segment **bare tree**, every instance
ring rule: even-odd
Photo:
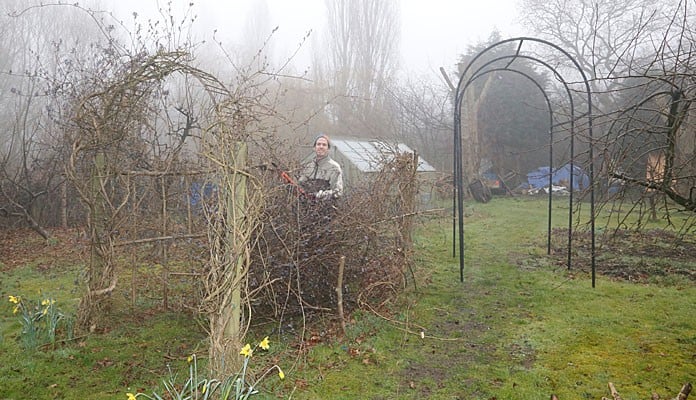
[[[402,81],[401,84],[393,86],[388,92],[389,98],[386,104],[384,116],[396,138],[414,147],[427,160],[439,170],[450,170],[452,163],[453,152],[451,140],[452,130],[452,109],[450,93],[444,85],[438,84],[423,79],[417,80]]]
[[[696,136],[693,103],[696,98],[696,61],[691,50],[696,43],[696,32],[692,29],[695,14],[690,13],[686,2],[683,7],[676,10],[670,25],[664,30],[662,41],[656,46],[656,56],[636,67],[636,72],[624,78],[630,88],[621,92],[624,101],[613,117],[606,147],[610,150],[612,164],[608,167],[611,177],[641,188],[651,201],[651,217],[655,216],[654,194],[662,194],[687,211],[696,212]]]
[[[397,3],[392,0],[385,1],[373,0],[340,0],[336,1],[326,1],[328,32],[327,44],[328,50],[326,61],[322,67],[326,77],[318,77],[318,81],[325,81],[327,88],[332,88],[328,98],[336,98],[329,111],[335,122],[340,123],[345,131],[347,125],[368,135],[375,135],[383,127],[372,122],[379,119],[387,96],[387,88],[392,82],[396,68],[396,56],[399,44],[399,17]]]
[[[17,217],[46,239],[50,234],[46,226],[67,225],[66,201],[62,162],[65,154],[60,139],[56,137],[56,128],[50,106],[53,93],[52,84],[58,74],[69,68],[61,54],[69,52],[82,55],[88,51],[82,44],[87,42],[89,37],[96,34],[96,29],[74,10],[66,7],[53,7],[49,15],[48,8],[34,2],[7,1],[0,4],[0,17],[3,33],[0,38],[0,105],[0,119],[4,129],[0,129],[0,206],[3,215],[10,218]],[[61,215],[60,221],[55,217]]]
[[[631,207],[642,215],[655,216],[656,199],[663,199],[666,211],[668,202],[690,212],[696,211],[696,156],[692,102],[695,97],[693,48],[695,43],[693,2],[633,0],[591,2],[585,0],[573,2],[524,0],[524,21],[539,35],[561,46],[573,56],[590,80],[594,108],[595,136],[591,142],[597,150],[593,161],[599,168],[598,181],[607,184],[598,187],[631,194]],[[646,199],[650,204],[650,214],[645,214],[642,205]],[[692,219],[683,226],[692,226]]]
[[[241,60],[241,65],[248,65],[252,62],[258,68],[264,68],[264,64],[272,64],[272,60],[274,43],[271,39],[271,35],[275,27],[271,26],[270,11],[266,0],[262,0],[254,3],[248,17],[245,22],[243,37],[244,39]]]
[[[525,26],[536,36],[550,41],[564,49],[574,57],[590,80],[593,92],[597,94],[599,110],[612,107],[614,89],[621,87],[621,81],[613,78],[624,76],[643,60],[650,57],[653,44],[660,41],[662,28],[668,25],[675,1],[671,0],[657,2],[653,0],[631,0],[609,1],[580,0],[576,1],[560,0],[523,0],[521,5],[522,19]],[[563,65],[573,68],[567,59],[560,57],[556,60]]]

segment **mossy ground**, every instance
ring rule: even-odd
[[[277,362],[285,369],[286,380],[268,379],[265,398],[323,399],[541,399],[555,393],[562,399],[598,399],[609,394],[606,384],[613,381],[624,399],[649,398],[652,391],[673,398],[683,384],[696,378],[696,323],[692,315],[696,305],[696,285],[683,274],[667,272],[659,279],[629,280],[600,271],[593,289],[583,251],[579,251],[569,271],[563,254],[546,257],[546,202],[535,199],[506,198],[486,204],[467,203],[465,218],[465,254],[464,281],[460,283],[458,258],[452,258],[452,221],[450,216],[430,216],[422,220],[415,236],[415,280],[409,276],[407,289],[398,298],[377,308],[353,313],[344,336],[331,315],[309,326],[302,342],[295,332],[257,326],[248,336],[259,339],[272,329],[272,353],[258,359],[259,364]],[[187,354],[205,355],[205,333],[192,315],[129,308],[125,293],[112,309],[108,329],[51,349],[26,354],[15,341],[19,326],[8,302],[0,308],[0,399],[43,398],[125,398],[125,391],[152,391],[171,370],[185,370]],[[2,296],[51,292],[66,311],[74,310],[79,293],[74,283],[80,271],[79,260],[70,263],[56,261],[47,269],[48,258],[10,264],[3,254],[0,278]],[[671,262],[669,246],[662,254],[643,254],[639,261],[648,266],[678,264],[678,270],[696,272],[696,262],[687,256]],[[568,207],[560,202],[553,207],[554,227],[563,228]],[[610,256],[600,252],[599,263]],[[630,254],[622,255],[630,263]]]

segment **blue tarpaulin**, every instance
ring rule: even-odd
[[[545,166],[532,171],[527,174],[527,180],[531,188],[540,189],[549,186],[549,175],[551,172],[551,167]],[[569,188],[570,182],[571,168],[570,164],[567,164],[554,170],[552,176],[552,184],[558,186],[563,186]],[[589,178],[582,168],[574,164],[573,169],[573,191],[583,190],[589,186]]]
[[[190,196],[190,203],[193,208],[202,207],[203,203],[210,202],[217,194],[218,187],[212,183],[204,183],[195,182],[191,183]]]

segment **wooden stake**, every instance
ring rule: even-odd
[[[692,387],[691,383],[688,383],[684,384],[681,390],[675,399],[676,400],[686,400],[688,397],[692,389]]]
[[[342,292],[343,278],[345,263],[345,256],[341,256],[339,263],[338,278],[336,290],[337,296],[337,303],[338,313],[344,335],[345,335],[346,331],[346,325],[344,316],[343,303],[343,296]]]
[[[609,382],[608,384],[611,394],[614,399],[615,400],[622,400],[622,399],[616,389],[612,382]]]

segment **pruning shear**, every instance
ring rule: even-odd
[[[295,187],[299,194],[307,198],[311,198],[311,197],[285,170],[278,168],[278,166],[274,163],[272,163],[273,166],[280,171],[280,175],[283,180],[287,183]]]

